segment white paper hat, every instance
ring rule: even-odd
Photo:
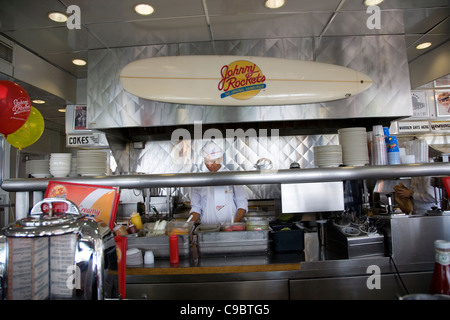
[[[206,144],[205,145],[202,150],[203,157],[210,160],[217,159],[223,156],[223,152],[221,148],[215,143],[212,141],[211,141]]]

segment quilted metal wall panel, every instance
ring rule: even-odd
[[[410,96],[409,78],[404,37],[396,35],[362,36],[338,37],[309,38],[294,38],[226,41],[161,45],[103,50],[89,51],[88,89],[88,119],[90,128],[113,128],[143,126],[161,126],[185,124],[193,124],[195,120],[207,123],[215,123],[311,119],[350,118],[392,116],[408,116],[412,114],[412,108]],[[139,98],[125,91],[120,84],[119,75],[122,68],[131,61],[144,58],[160,56],[193,55],[197,54],[221,54],[267,56],[304,60],[312,60],[346,66],[367,74],[374,80],[375,84],[363,93],[347,99],[324,103],[280,106],[242,107],[223,107],[197,106],[162,103]]]

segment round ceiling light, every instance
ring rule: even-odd
[[[32,100],[33,103],[38,104],[45,104],[46,101],[44,100],[39,99],[36,99]]]
[[[433,44],[430,42],[425,42],[423,43],[422,43],[416,46],[416,49],[420,50],[425,49],[431,46]]]
[[[266,0],[265,2],[265,6],[270,9],[276,9],[281,7],[285,4],[285,0]]]
[[[375,6],[383,2],[385,0],[364,0],[364,5],[367,6]]]
[[[139,4],[134,7],[135,12],[141,15],[149,15],[153,13],[154,12],[154,8],[150,5],[146,4]]]
[[[72,63],[78,66],[83,66],[87,64],[88,63],[84,60],[80,59],[75,59],[71,61],[73,62]]]
[[[59,12],[51,12],[49,13],[48,14],[48,18],[53,21],[55,22],[62,23],[66,22],[68,20],[67,16],[63,13]]]

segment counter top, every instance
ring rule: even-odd
[[[371,257],[360,259],[348,259],[335,253],[328,252],[324,247],[319,246],[317,232],[305,233],[305,247],[304,251],[298,252],[276,253],[270,252],[266,254],[245,255],[211,256],[196,256],[195,247],[189,257],[181,258],[178,265],[171,265],[168,258],[156,258],[154,264],[146,265],[127,266],[127,276],[154,276],[177,275],[206,275],[248,273],[281,272],[292,272],[296,273],[300,271],[306,274],[327,272],[331,274],[338,274],[350,267],[359,269],[358,272],[366,272],[367,265],[374,264],[390,268],[389,263],[389,257]]]

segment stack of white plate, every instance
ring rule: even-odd
[[[365,127],[355,127],[351,128],[344,128],[338,130],[339,138],[339,142],[342,147],[343,164],[347,166],[363,166],[369,163],[369,157],[367,139],[367,133]]]
[[[107,168],[107,154],[105,151],[89,150],[79,150],[77,153],[77,162],[76,169],[78,174],[82,176],[102,176],[106,175],[108,171]]]
[[[337,167],[343,163],[342,158],[342,145],[325,145],[323,146],[314,146],[314,161],[316,166],[321,167]]]
[[[131,248],[127,250],[126,255],[126,265],[139,265],[144,263],[143,258],[142,251],[139,249],[135,248]]]
[[[51,175],[49,171],[49,160],[30,160],[26,162],[26,172],[27,176],[30,175],[34,177],[35,178],[46,178],[51,177]]]
[[[71,160],[72,154],[70,153],[51,153],[50,155],[49,168],[50,173],[55,177],[67,177],[71,169]]]

